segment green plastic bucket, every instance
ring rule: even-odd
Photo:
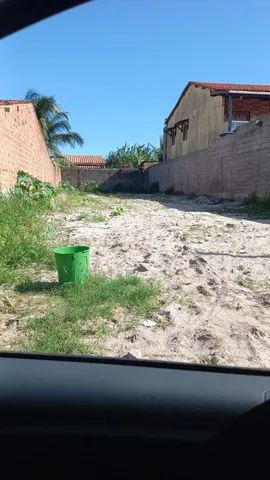
[[[54,250],[55,257],[58,274],[59,283],[61,284],[73,282],[72,283],[84,284],[87,282],[89,274],[89,247],[85,246],[78,246],[71,246],[59,247]]]

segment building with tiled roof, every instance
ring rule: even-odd
[[[73,155],[65,155],[65,159],[78,167],[83,168],[104,168],[106,164],[105,161],[104,157],[101,155],[75,155],[71,154]]]
[[[190,81],[184,89],[172,110],[165,121],[164,134],[164,156],[165,160],[173,159],[189,153],[207,148],[219,135],[227,132],[232,133],[238,128],[250,121],[260,119],[266,115],[270,115],[270,85],[264,84],[242,84],[215,82]]]

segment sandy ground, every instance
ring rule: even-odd
[[[162,291],[162,304],[153,318],[140,319],[139,325],[132,330],[124,331],[107,339],[103,349],[105,355],[121,356],[129,352],[139,358],[157,359],[257,367],[270,367],[270,275],[270,246],[269,241],[270,225],[268,220],[250,220],[238,213],[237,203],[215,203],[204,197],[193,199],[182,197],[159,195],[152,196],[142,195],[137,197],[125,196],[126,207],[120,216],[108,217],[108,223],[94,223],[82,221],[79,216],[66,216],[62,227],[69,231],[70,243],[90,244],[93,270],[110,276],[136,274],[144,279],[160,283]]]

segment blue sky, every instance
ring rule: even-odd
[[[148,142],[158,145],[164,121],[188,81],[197,80],[248,83],[270,83],[270,63],[269,59],[270,41],[270,4],[269,0],[161,0],[96,0],[39,23],[1,41],[0,46],[1,69],[0,80],[0,98],[23,98],[28,88],[33,88],[44,94],[54,95],[63,108],[71,114],[72,127],[82,135],[85,141],[84,147],[75,149],[73,153],[105,154],[126,142],[130,144]],[[63,153],[72,153],[69,147]]]

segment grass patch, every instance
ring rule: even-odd
[[[175,232],[174,234],[174,238],[178,239],[182,242],[187,243],[191,243],[196,242],[196,237],[192,235],[189,232],[185,231],[183,233],[182,229],[180,232]],[[165,224],[164,225],[165,227]]]
[[[94,215],[90,216],[90,221],[93,223],[100,223],[107,222],[107,218],[104,216],[100,214],[98,215]]]
[[[50,226],[47,226],[43,214],[51,209],[51,203],[47,200],[30,201],[14,196],[0,196],[0,284],[7,283],[11,283],[22,280],[24,276],[24,269],[32,264],[52,265],[52,256],[49,246],[49,241],[55,233]]]
[[[29,268],[34,266],[36,269],[53,266],[54,262],[52,253],[53,241],[57,233],[57,229],[53,223],[49,223],[46,219],[46,214],[58,211],[71,211],[80,208],[90,208],[98,211],[106,209],[109,210],[116,201],[113,197],[100,197],[86,193],[74,190],[59,190],[55,197],[33,199],[27,196],[9,195],[11,196],[0,195],[0,284],[7,284],[20,283],[27,277],[29,277]],[[106,217],[101,214],[90,214],[86,212],[81,212],[81,220],[90,221],[96,223],[107,222]],[[118,207],[122,212],[122,207]]]
[[[208,234],[211,231],[212,227],[213,226],[201,224],[199,223],[197,223],[190,226],[190,230],[194,230],[200,232],[204,234]]]
[[[114,279],[98,276],[91,276],[85,289],[72,286],[59,287],[52,283],[44,282],[30,283],[30,274],[37,273],[37,269],[47,269],[54,264],[52,249],[58,230],[51,219],[53,212],[88,208],[98,212],[103,209],[115,208],[116,215],[123,213],[123,206],[112,197],[102,197],[72,190],[57,189],[51,198],[31,198],[31,195],[0,195],[0,284],[14,284],[17,293],[21,295],[17,310],[19,312],[18,319],[22,320],[20,326],[25,335],[24,342],[18,345],[19,350],[37,351],[53,353],[95,353],[97,341],[109,333],[135,324],[140,316],[150,315],[156,307],[159,289],[137,277],[121,277]],[[107,221],[104,215],[91,213],[90,220],[96,223]],[[32,309],[32,302],[38,298],[41,309]],[[88,217],[82,213],[84,220]]]
[[[251,278],[251,277],[239,275],[237,279],[237,282],[239,285],[254,291],[260,291],[269,290],[270,286],[270,281],[266,280],[259,280]]]
[[[28,340],[24,346],[27,351],[38,352],[76,354],[92,354],[91,350],[78,338],[78,329],[76,324],[68,323],[57,314],[52,313],[40,319],[34,319],[29,321],[25,330],[28,332]]]
[[[192,308],[195,304],[194,298],[192,294],[187,292],[185,292],[181,294],[178,299],[178,303],[182,306],[186,306],[190,308]]]
[[[78,219],[79,220],[85,221],[86,222],[90,221],[90,214],[86,212],[83,212],[79,214]]]
[[[101,210],[109,207],[104,198],[87,193],[76,190],[74,191],[60,191],[55,198],[55,210],[60,211],[66,212],[85,207],[97,210]]]
[[[114,279],[94,275],[90,277],[88,285],[84,288],[73,286],[65,286],[55,289],[52,293],[57,300],[52,311],[43,317],[30,320],[26,327],[27,341],[25,347],[28,351],[35,351],[53,353],[94,353],[93,348],[89,344],[96,342],[125,321],[129,324],[129,319],[117,318],[117,311],[120,307],[127,312],[127,318],[142,315],[150,315],[156,307],[159,290],[157,286],[150,284],[135,276],[121,277]]]
[[[108,219],[104,216],[100,214],[90,214],[86,212],[82,212],[79,216],[78,219],[86,222],[99,223],[106,222],[107,220]]]
[[[54,200],[55,204],[55,211],[69,212],[77,209],[88,208],[92,210],[99,211],[112,209],[118,212],[117,214],[121,214],[124,210],[122,206],[122,201],[120,201],[111,195],[96,195],[80,191],[81,190],[67,191],[59,190],[59,191]]]
[[[242,205],[239,209],[241,213],[245,213],[252,216],[256,216],[262,218],[270,218],[270,197],[264,200],[258,200],[256,196],[251,196],[243,202],[243,207]]]
[[[176,232],[174,233],[174,237],[179,239],[181,241],[187,243],[202,243],[203,240],[207,240],[208,239],[206,238],[211,236],[212,229],[213,227],[197,223],[192,225],[185,231]]]
[[[112,214],[112,216],[119,216],[123,214],[124,212],[124,208],[120,205],[121,206],[117,206],[113,209]]]

